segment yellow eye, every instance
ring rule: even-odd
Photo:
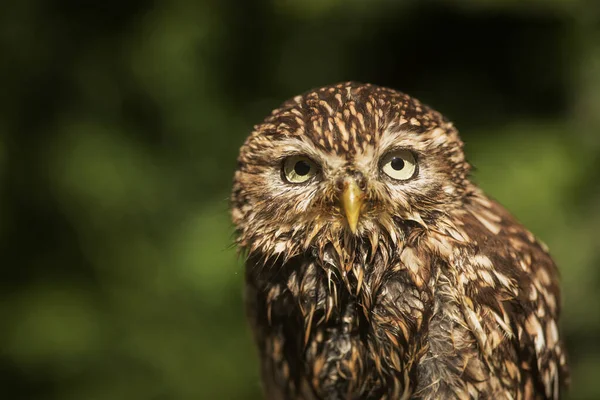
[[[287,181],[291,183],[301,183],[305,182],[316,175],[318,168],[316,164],[306,156],[293,156],[284,160],[283,169],[283,173]]]
[[[414,177],[417,169],[417,165],[415,157],[412,152],[405,150],[396,150],[385,155],[382,160],[382,169],[385,174],[396,180],[406,180]]]

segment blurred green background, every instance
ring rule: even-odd
[[[0,397],[4,399],[260,399],[256,359],[242,310],[242,267],[233,249],[227,201],[238,148],[254,124],[285,99],[313,87],[350,79],[389,86],[410,93],[449,116],[461,130],[477,181],[550,246],[563,274],[564,300],[563,329],[570,353],[573,381],[569,399],[600,399],[600,184],[600,2],[577,0],[516,1],[487,0],[437,1],[335,0],[107,1],[103,2],[8,0],[0,8]]]

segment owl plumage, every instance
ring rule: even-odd
[[[239,247],[246,255],[246,309],[260,354],[263,385],[267,399],[467,399],[557,399],[567,376],[565,354],[557,325],[560,303],[557,269],[544,245],[469,180],[469,168],[457,130],[442,115],[409,96],[387,88],[350,82],[318,89],[290,99],[257,126],[241,148],[232,193],[232,215]]]

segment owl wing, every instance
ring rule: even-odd
[[[481,324],[472,327],[484,348],[484,356],[497,374],[502,386],[516,388],[517,398],[530,399],[544,398],[558,399],[561,387],[567,383],[568,375],[565,352],[560,338],[557,324],[560,311],[560,293],[558,281],[559,276],[557,268],[550,256],[545,245],[539,241],[499,204],[487,198],[481,193],[477,193],[467,202],[462,220],[473,246],[472,265],[479,264],[478,276],[472,281],[467,294],[473,300],[475,312]],[[480,271],[490,272],[483,275]]]

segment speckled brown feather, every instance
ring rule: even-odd
[[[268,399],[437,399],[441,398],[538,399],[557,398],[566,377],[566,361],[557,326],[560,303],[557,270],[546,249],[502,207],[490,199],[468,180],[469,169],[456,128],[438,113],[405,94],[372,85],[345,83],[315,90],[287,101],[256,127],[240,151],[232,196],[232,217],[237,229],[237,244],[246,253],[247,309],[259,351],[265,394]],[[339,205],[340,181],[349,175],[365,189],[366,202],[355,235],[349,232]],[[381,172],[380,158],[398,147],[415,153],[419,168],[416,178],[401,183],[389,181]],[[285,157],[302,154],[320,165],[319,174],[306,184],[292,185],[282,180],[281,167]]]

